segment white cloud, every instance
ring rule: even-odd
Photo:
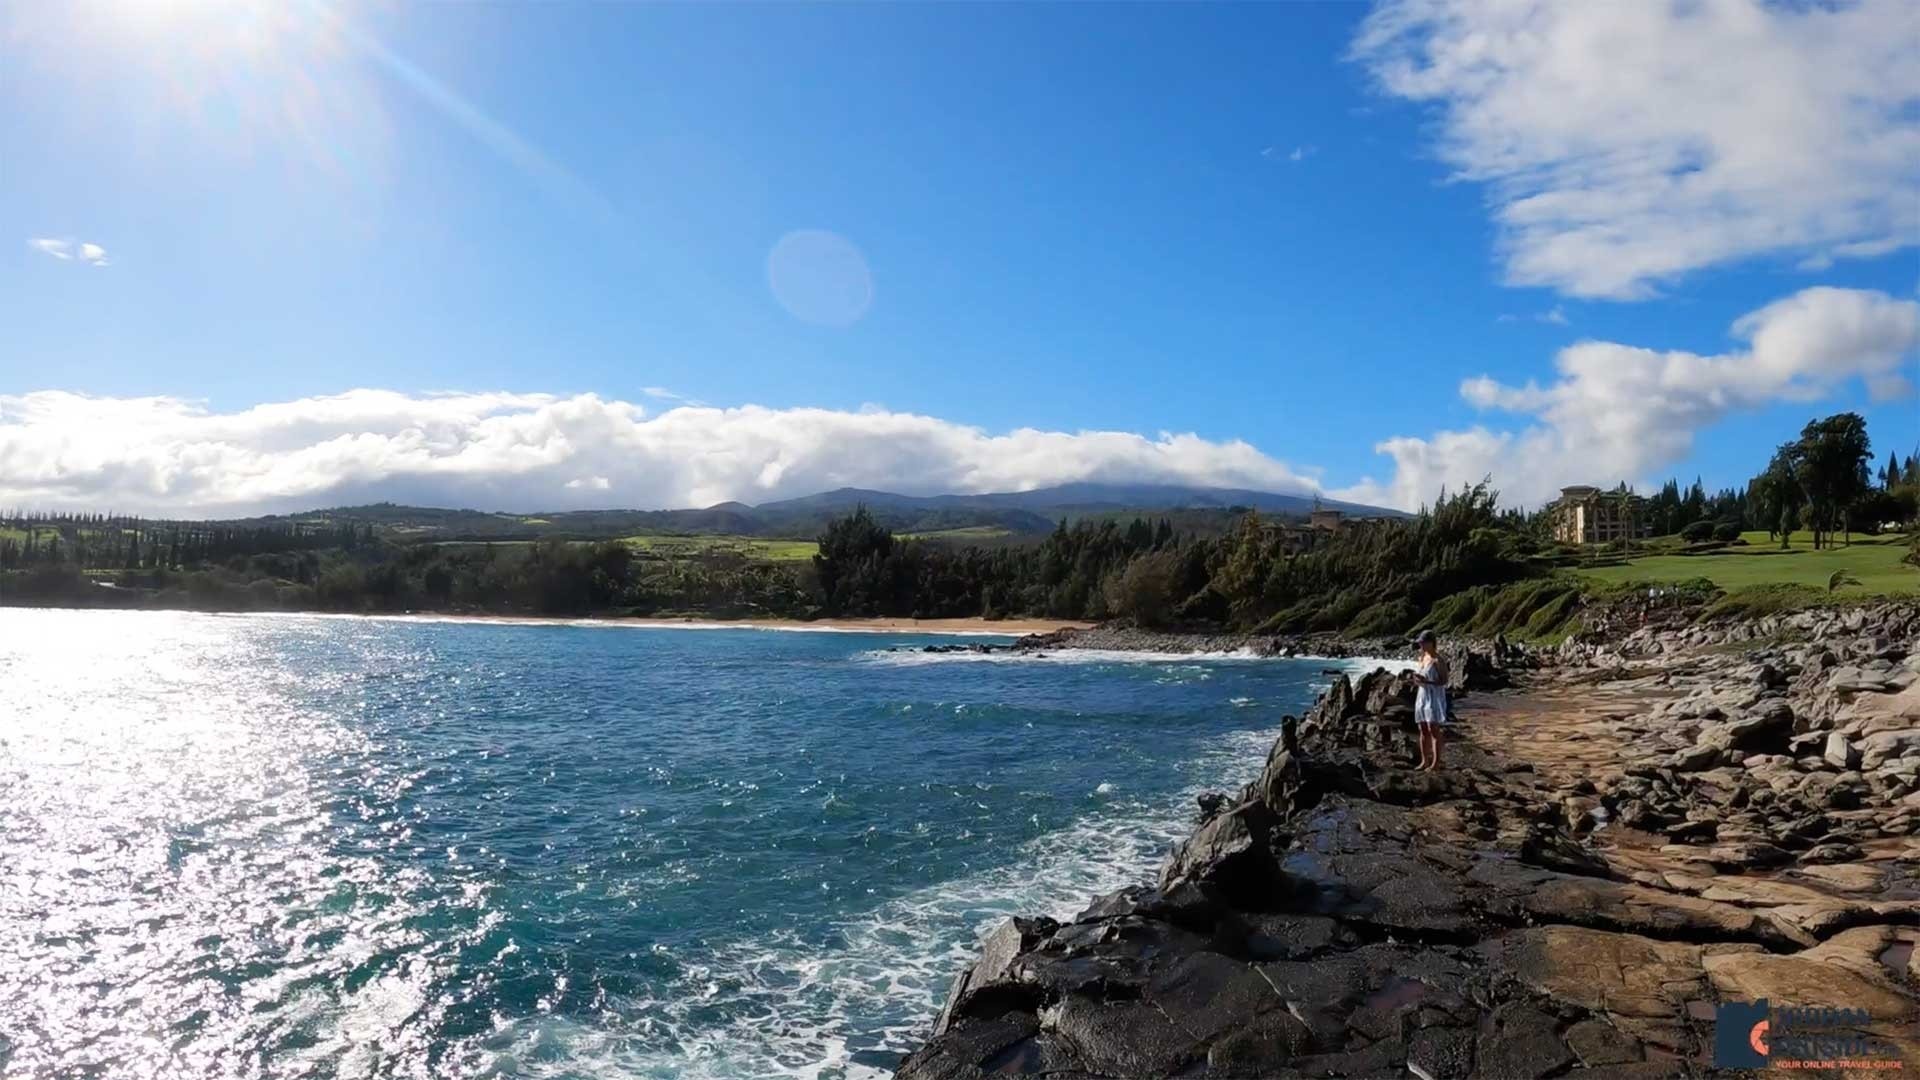
[[[641,393],[650,398],[658,400],[698,406],[703,406],[707,403],[697,398],[681,394],[670,389],[656,386],[641,387]]]
[[[1443,486],[1454,491],[1490,475],[1508,502],[1534,506],[1573,483],[1645,482],[1690,454],[1696,432],[1735,412],[1781,402],[1814,402],[1858,378],[1880,399],[1912,391],[1903,371],[1920,343],[1920,303],[1872,291],[1815,287],[1780,300],[1735,320],[1730,332],[1747,347],[1715,355],[1655,350],[1601,341],[1582,341],[1559,351],[1554,382],[1513,387],[1484,376],[1463,380],[1459,394],[1477,409],[1518,413],[1530,422],[1521,430],[1495,431],[1483,425],[1421,437],[1402,436],[1384,440],[1375,449],[1394,461],[1394,477],[1386,483],[1367,481],[1336,494],[1340,497],[1408,508],[1433,500]]]
[[[1838,4],[1764,4],[1756,0],[1607,3],[1526,3],[1509,0],[1384,0],[1363,24],[1352,50],[1387,93],[1441,107],[1439,154],[1462,178],[1489,183],[1507,281],[1585,297],[1636,299],[1692,270],[1757,256],[1783,254],[1818,268],[1836,259],[1884,254],[1920,240],[1920,59],[1912,0],[1867,0]]]
[[[108,266],[110,262],[103,246],[90,242],[80,242],[59,238],[31,238],[26,242],[29,248],[62,261],[78,261],[91,266]]]
[[[1524,316],[1508,313],[1497,316],[1496,321],[1502,323],[1512,323],[1524,320],[1565,327],[1570,322],[1562,306],[1557,305],[1549,310]]]
[[[1288,149],[1278,145],[1269,145],[1262,150],[1262,156],[1271,159],[1285,158],[1289,162],[1298,163],[1318,153],[1318,147],[1311,144],[1301,144]]]
[[[71,507],[146,513],[244,514],[378,499],[505,509],[701,506],[734,499],[754,503],[849,485],[920,493],[1022,489],[1077,480],[1150,481],[1307,492],[1318,482],[1240,441],[1215,442],[1190,434],[1017,430],[998,434],[932,417],[899,412],[680,406],[652,416],[636,404],[593,396],[487,393],[413,395],[381,390],[358,390],[219,413],[176,398],[98,398],[51,390],[0,397],[0,506]]]

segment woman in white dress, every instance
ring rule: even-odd
[[[1423,771],[1437,770],[1444,741],[1444,730],[1447,723],[1447,698],[1448,664],[1438,653],[1437,639],[1431,629],[1420,633],[1417,640],[1420,655],[1412,677],[1417,686],[1415,705],[1415,717],[1419,732],[1421,760],[1419,769]]]

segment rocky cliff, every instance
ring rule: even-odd
[[[1514,694],[1472,704],[1442,773],[1416,772],[1409,688],[1382,672],[1352,684],[1343,676],[1274,746],[1259,780],[1233,796],[1203,800],[1203,819],[1152,883],[1099,898],[1074,920],[1011,919],[989,935],[979,959],[957,978],[928,1042],[899,1066],[910,1080],[1006,1075],[1101,1077],[1464,1076],[1666,1076],[1707,1071],[1717,1002],[1758,1000],[1864,1010],[1857,1033],[1917,1063],[1914,943],[1920,940],[1920,853],[1914,842],[1920,768],[1920,608],[1898,606],[1721,628],[1681,627],[1572,647]],[[1503,680],[1481,660],[1482,678]]]

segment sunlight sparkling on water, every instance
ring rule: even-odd
[[[1248,779],[1284,707],[1307,699],[1322,662],[1250,663],[1240,659],[1085,657],[1062,663],[951,661],[875,651],[896,639],[841,635],[710,633],[127,613],[0,611],[0,1073],[10,1077],[846,1076],[879,1074],[916,1038],[982,931],[1012,912],[1072,913],[1092,894],[1140,880],[1190,820],[1192,792]]]

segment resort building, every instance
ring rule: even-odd
[[[1338,510],[1316,508],[1309,512],[1309,526],[1313,529],[1331,532],[1338,531],[1344,523],[1344,513]]]
[[[1643,498],[1626,491],[1604,491],[1593,486],[1577,485],[1563,488],[1561,497],[1547,507],[1553,538],[1560,542],[1576,544],[1598,544],[1646,537],[1650,532],[1650,524],[1645,519]]]

